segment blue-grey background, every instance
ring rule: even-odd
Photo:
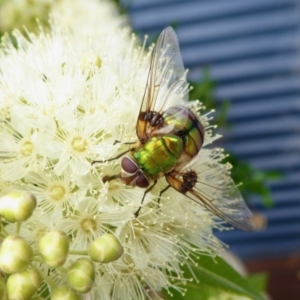
[[[261,204],[261,199],[252,196],[250,203],[251,210],[267,215],[268,225],[266,230],[250,233],[237,230],[217,234],[221,239],[230,245],[232,250],[245,259],[258,259],[295,253],[300,251],[300,67],[300,0],[134,0],[129,12],[134,30],[141,34],[158,35],[162,29],[171,24],[177,24],[176,30],[178,35],[185,67],[190,69],[189,78],[195,80],[200,79],[202,67],[210,66],[211,77],[218,82],[216,97],[221,101],[225,98],[231,99],[232,102],[228,117],[234,128],[226,133],[226,143],[224,147],[232,151],[241,159],[262,170],[277,170],[283,173],[283,178],[270,184],[275,206],[272,210],[264,208]]]

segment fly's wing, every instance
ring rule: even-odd
[[[218,163],[214,163],[209,165],[203,165],[201,170],[196,171],[188,170],[175,170],[165,176],[167,181],[174,189],[183,194],[192,200],[202,205],[221,218],[235,227],[247,231],[255,230],[255,227],[251,220],[252,213],[251,212],[244,201],[237,187],[232,180],[228,171],[224,165]],[[196,176],[196,181],[188,180],[188,174],[192,174],[192,171]]]
[[[170,27],[168,27],[162,31],[153,50],[148,77],[142,102],[136,126],[136,130],[138,138],[141,139],[145,136],[146,131],[151,127],[147,118],[149,116],[149,112],[156,112],[160,114],[168,107],[175,105],[188,100],[188,85],[185,78],[185,72],[179,48],[178,40],[175,31]]]

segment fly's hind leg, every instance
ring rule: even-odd
[[[146,190],[144,193],[142,198],[140,207],[138,209],[134,214],[135,217],[137,218],[142,207],[142,205],[146,196],[147,193],[152,190],[155,185],[156,185],[157,181],[156,179],[153,184],[148,188]]]

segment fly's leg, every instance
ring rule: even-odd
[[[92,161],[91,165],[94,165],[96,163],[104,163],[106,162],[115,160],[119,158],[125,154],[131,151],[135,150],[135,148],[131,148],[127,150],[123,152],[122,152],[115,157],[102,161],[98,160],[96,161]],[[121,179],[121,174],[118,174],[110,176],[107,175],[103,177],[103,183],[116,179]]]
[[[158,199],[158,209],[160,206],[160,202],[162,194],[166,191],[172,186],[170,185],[169,185],[162,190],[160,192]]]
[[[118,174],[110,176],[107,175],[103,177],[103,183],[105,183],[112,180],[117,179],[121,179],[121,174]]]
[[[137,142],[124,142],[117,140],[115,140],[113,144],[114,145],[118,144],[119,143],[120,143],[127,145],[134,144]]]
[[[134,213],[134,216],[137,218],[142,207],[142,205],[144,201],[145,197],[148,192],[152,190],[152,188],[156,185],[157,181],[156,179],[153,184],[148,188],[146,190],[143,195],[141,202],[141,204],[137,211]]]
[[[127,150],[123,152],[122,152],[115,157],[113,157],[113,158],[102,161],[100,160],[92,161],[92,163],[90,164],[94,165],[96,163],[104,163],[106,162],[115,160],[119,158],[125,154],[134,150],[135,150],[135,148],[131,148]]]

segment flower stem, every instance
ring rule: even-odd
[[[62,272],[62,273],[67,274],[68,270],[64,267],[58,267],[57,269]]]
[[[33,257],[36,258],[40,258],[40,253],[38,252],[33,252]],[[36,259],[36,261],[42,262],[42,260]]]
[[[19,235],[19,234],[21,227],[21,222],[16,222],[15,225],[15,234],[18,235]]]
[[[40,275],[49,286],[52,291],[55,287],[56,289],[56,284],[51,280],[49,276],[48,276],[37,267],[32,264],[31,263],[32,268],[34,268]]]

